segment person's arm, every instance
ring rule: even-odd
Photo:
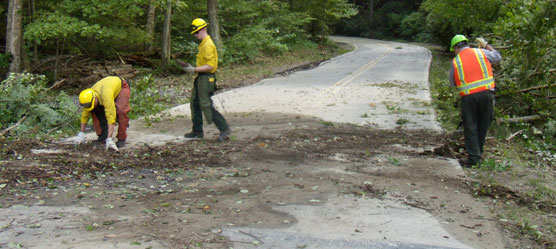
[[[212,71],[215,68],[207,64],[202,66],[196,67],[195,68],[195,72],[198,72],[203,73]]]
[[[491,46],[487,44],[485,48],[482,49],[485,54],[487,58],[492,64],[496,64],[500,62],[502,58],[501,59],[501,54]]]
[[[450,86],[456,86],[454,77],[455,73],[453,66],[450,67],[449,76]]]

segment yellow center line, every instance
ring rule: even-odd
[[[392,47],[382,44],[378,44],[381,46],[386,47],[386,51],[374,59],[370,61],[349,75],[333,84],[333,85],[322,90],[318,93],[313,96],[313,101],[311,101],[313,104],[318,103],[322,103],[325,101],[329,101],[322,97],[323,94],[336,95],[340,91],[342,87],[350,83],[355,79],[368,70],[374,66],[381,60],[385,57],[392,52]]]
[[[340,86],[345,85],[351,82],[356,78],[358,77],[366,71],[374,66],[382,59],[392,51],[392,47],[386,46],[387,50],[382,54],[373,60],[370,61],[366,64],[348,76],[342,79],[335,83],[332,87],[336,87]],[[380,44],[382,45],[380,46],[385,46],[385,45]]]

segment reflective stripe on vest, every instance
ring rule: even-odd
[[[495,87],[491,64],[490,63],[481,49],[466,48],[462,51],[454,58],[453,63],[455,73],[454,78],[460,96],[463,96],[487,90],[492,89]]]

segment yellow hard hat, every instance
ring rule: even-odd
[[[193,34],[197,32],[208,25],[208,23],[204,20],[200,18],[195,18],[197,19],[194,19],[191,25],[191,34]]]
[[[94,91],[91,89],[89,88],[82,91],[79,96],[79,100],[80,104],[84,109],[84,110],[89,111],[93,110],[95,106],[95,101],[96,97]]]

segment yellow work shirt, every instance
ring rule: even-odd
[[[213,42],[210,36],[208,34],[201,42],[199,45],[198,50],[199,50],[197,55],[196,66],[199,67],[204,65],[208,65],[212,67],[213,69],[209,72],[211,73],[215,73],[217,69],[218,65],[218,56],[216,47]]]
[[[103,105],[105,113],[108,124],[115,124],[116,120],[116,107],[114,101],[120,92],[122,87],[122,82],[120,78],[115,76],[108,76],[95,83],[91,88],[93,90],[98,101],[98,105]],[[87,111],[84,109],[81,116],[81,123],[87,123],[90,116],[90,111]]]

